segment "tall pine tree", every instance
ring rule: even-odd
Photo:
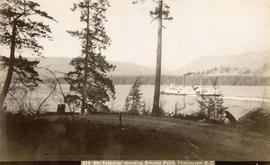
[[[154,0],[154,2],[156,5],[154,9],[150,11],[150,14],[153,19],[158,21],[158,35],[157,50],[156,65],[155,84],[154,95],[152,111],[152,115],[154,116],[158,116],[162,115],[162,111],[159,106],[160,94],[161,73],[161,67],[162,47],[162,28],[164,27],[163,24],[163,20],[172,20],[172,17],[170,17],[169,6],[161,0]],[[139,1],[146,1],[144,0],[136,0],[132,3],[135,4]]]
[[[82,48],[81,55],[78,57],[73,59],[70,63],[76,70],[67,73],[66,81],[69,83],[70,87],[71,94],[67,95],[67,100],[70,102],[81,103],[81,113],[85,113],[85,110],[92,111],[96,111],[97,106],[101,104],[102,106],[106,102],[110,100],[112,95],[114,98],[115,91],[113,83],[111,79],[107,76],[107,72],[112,71],[115,67],[107,62],[105,58],[102,54],[107,47],[110,43],[110,39],[106,33],[104,25],[106,21],[105,13],[110,3],[106,0],[84,0],[73,5],[72,11],[80,11],[80,22],[84,23],[85,27],[80,30],[74,31],[67,31],[70,35],[78,38],[81,40]]]

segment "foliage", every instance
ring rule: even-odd
[[[14,68],[14,74],[10,86],[7,99],[5,106],[8,111],[14,112],[18,111],[20,113],[35,116],[43,113],[47,110],[48,106],[47,100],[55,93],[57,85],[57,80],[53,77],[48,77],[45,84],[43,84],[46,88],[48,94],[44,95],[43,94],[37,97],[36,95],[38,91],[36,90],[38,86],[38,82],[43,82],[38,76],[38,74],[35,69],[36,68],[40,69],[41,67],[35,67],[40,62],[36,61],[29,61],[25,58],[19,56],[20,60],[15,59]],[[9,59],[3,56],[3,59],[8,61]],[[48,70],[50,69],[45,68]]]
[[[150,12],[150,16],[155,19],[159,17],[162,17],[163,20],[170,20],[174,19],[170,16],[170,13],[169,8],[170,8],[167,4],[162,1],[164,0],[157,0],[159,1],[155,1],[156,5],[156,6],[153,11],[152,9]],[[160,8],[160,4],[162,3],[162,8]]]
[[[225,119],[225,111],[228,107],[223,106],[224,102],[222,94],[216,95],[203,95],[203,93],[197,93],[197,94],[200,98],[201,99],[197,99],[197,101],[199,105],[199,111],[196,115],[197,117],[202,118],[203,118],[208,121],[213,121],[217,122],[224,123]],[[218,77],[214,77],[216,78],[211,79],[212,84],[215,91],[218,90]]]
[[[39,61],[35,60],[31,61],[26,58],[24,58],[21,56],[17,57],[19,58],[15,58],[14,63],[14,71],[15,75],[13,75],[13,81],[12,85],[9,90],[9,91],[14,90],[11,88],[16,88],[19,84],[29,88],[32,89],[33,89],[39,85],[37,84],[43,81],[39,78],[38,72],[35,69],[39,63]],[[8,65],[10,61],[11,60],[7,57],[1,56],[0,57],[1,65],[0,63],[1,70],[6,68]]]
[[[50,20],[54,20],[53,17],[49,16],[46,12],[39,9],[40,5],[35,2],[27,0],[2,0],[0,8],[0,39],[0,43],[7,46],[11,46],[11,39],[13,26],[16,26],[16,31],[15,44],[17,49],[21,49],[25,48],[33,50],[33,54],[41,55],[40,51],[44,48],[38,43],[37,38],[46,38],[51,39],[51,37],[47,34],[51,33],[49,26],[45,24],[37,18],[46,18]]]
[[[143,116],[144,115],[151,115],[151,110],[149,105],[144,101],[142,105],[143,105],[142,108],[141,112]]]
[[[243,116],[239,118],[239,122],[238,123],[242,125],[246,128],[255,132],[260,132],[258,133],[266,134],[270,135],[270,114],[269,109],[257,108],[254,109]]]
[[[36,97],[37,92],[33,89],[20,85],[12,87],[8,94],[7,100],[8,100],[6,104],[8,108],[8,111],[13,111],[11,112],[17,111],[31,115],[41,114],[47,110],[48,104],[47,102],[49,98],[53,95],[56,89],[57,83],[53,80],[51,80],[51,82],[46,84],[46,87],[48,92],[47,96],[41,97],[42,96]]]
[[[81,13],[80,20],[83,23],[87,26],[81,30],[73,31],[68,31],[71,36],[79,38],[82,42],[82,55],[78,57],[72,59],[70,63],[75,69],[75,71],[72,71],[66,74],[65,80],[69,83],[71,92],[66,98],[69,103],[74,103],[76,107],[80,106],[83,114],[85,108],[90,112],[94,112],[97,111],[97,105],[103,104],[110,100],[110,96],[114,97],[115,91],[113,83],[107,75],[106,73],[112,71],[115,67],[107,62],[105,58],[102,54],[103,50],[105,50],[110,43],[110,40],[106,33],[104,23],[106,20],[105,13],[109,4],[107,0],[101,0],[92,1],[84,0],[73,5],[72,11],[78,11]]]
[[[124,105],[125,111],[129,114],[138,115],[145,107],[144,108],[145,104],[141,99],[142,97],[141,89],[140,91],[141,82],[140,78],[137,78],[131,88],[125,102],[125,107]]]
[[[174,113],[173,118],[175,118],[190,120],[198,121],[201,120],[205,120],[205,118],[206,118],[204,113],[201,112],[203,111],[200,111],[196,112],[192,114],[183,114],[181,113],[175,114]]]
[[[44,97],[38,96],[40,97],[35,97],[37,92],[36,90],[38,86],[38,82],[43,82],[38,76],[38,74],[35,68],[41,68],[35,66],[40,62],[36,61],[29,61],[25,58],[19,56],[20,60],[15,59],[14,68],[14,74],[10,86],[8,94],[7,101],[5,104],[9,111],[17,111],[24,114],[24,113],[32,115],[40,114],[47,110],[47,101],[55,92],[57,84],[57,80],[52,78],[48,77],[45,84],[44,84],[49,94]],[[8,61],[9,59],[3,56],[3,59]]]
[[[52,39],[49,35],[51,31],[48,25],[46,25],[42,22],[40,18],[46,18],[50,20],[54,20],[53,17],[49,16],[46,12],[39,9],[40,5],[35,2],[27,0],[2,0],[0,6],[0,45],[10,46],[10,54],[9,58],[2,58],[5,66],[8,66],[6,80],[1,92],[0,103],[0,108],[2,109],[3,104],[10,89],[10,85],[13,77],[13,72],[16,72],[18,77],[21,82],[25,85],[30,83],[32,87],[37,85],[39,80],[37,72],[35,72],[33,68],[37,66],[37,61],[33,61],[31,62],[25,59],[20,57],[16,59],[15,52],[16,49],[26,49],[31,50],[33,55],[41,55],[41,51],[43,48],[37,41],[38,38],[43,38]]]
[[[206,120],[213,121],[218,121],[223,122],[225,118],[225,110],[229,107],[224,107],[223,105],[224,101],[222,97],[223,96],[208,96],[200,95],[200,99],[197,100],[200,110],[199,108],[200,113],[199,111],[200,116],[204,117]]]
[[[170,7],[164,2],[162,1],[164,0],[154,0],[154,2],[156,5],[154,9],[149,12],[151,17],[154,19],[157,19],[155,18],[160,17],[161,12],[162,14],[162,19],[165,20],[170,20],[174,19],[170,16],[170,10],[169,12]],[[136,4],[140,2],[144,2],[146,0],[135,0],[131,3]],[[162,8],[161,10],[160,5],[162,2]]]

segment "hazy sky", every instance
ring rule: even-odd
[[[215,56],[239,54],[250,52],[255,52],[270,51],[270,0],[166,0],[171,8],[171,14],[174,19],[168,22],[163,22],[166,27],[163,32],[163,53],[162,62],[164,67],[171,69],[176,69],[201,56]],[[132,0],[110,0],[111,7],[108,10],[107,15],[108,21],[106,25],[108,33],[112,41],[111,45],[105,53],[108,59],[113,61],[132,62],[149,66],[154,66],[156,60],[157,30],[157,26],[156,22],[152,22],[148,11],[153,7],[151,0],[143,4],[132,5]],[[45,47],[44,56],[59,56],[76,57],[80,52],[80,42],[67,34],[66,30],[80,29],[79,14],[74,14],[71,10],[73,0],[36,0],[40,3],[41,8],[45,10],[56,19],[58,23],[51,22],[53,41],[42,41]]]

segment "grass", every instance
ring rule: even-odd
[[[254,109],[243,116],[239,118],[239,124],[243,126],[245,129],[249,129],[249,130],[263,134],[270,135],[270,113],[269,109],[257,108]]]
[[[125,118],[125,124],[121,127],[117,124],[118,118],[114,118],[115,124],[87,119],[87,116],[72,117],[68,115],[60,115],[34,116],[22,113],[13,114],[11,113],[5,113],[5,132],[6,138],[0,142],[6,146],[2,150],[0,144],[0,157],[8,154],[10,158],[15,155],[22,155],[16,159],[21,159],[27,155],[31,155],[30,159],[36,160],[37,157],[45,159],[52,157],[56,159],[67,160],[72,156],[73,160],[88,159],[181,159],[196,160],[200,159],[231,160],[240,160],[238,159],[246,156],[242,153],[231,153],[233,150],[223,148],[214,145],[224,144],[213,142],[218,139],[229,145],[234,143],[226,143],[226,135],[229,137],[235,133],[231,130],[238,131],[227,126],[209,125],[204,132],[210,136],[212,131],[216,131],[224,134],[224,138],[221,136],[217,137],[214,133],[212,143],[207,143],[202,139],[188,138],[203,130],[205,126],[198,126],[196,122],[182,120],[177,127],[176,122],[177,119],[166,118],[165,129],[171,128],[171,131],[162,131],[162,128],[151,126],[151,121],[160,122],[158,117],[155,121],[152,116],[148,126],[136,126],[136,116],[129,116],[129,118]],[[262,114],[259,109],[240,119],[239,126],[253,131],[262,130],[257,132],[264,134],[270,128],[264,124],[269,121],[269,115]],[[186,129],[177,133],[176,131],[180,125]],[[106,115],[98,114],[102,117],[106,119]],[[113,116],[107,115],[108,120],[114,121],[109,118]],[[189,120],[196,120],[192,117],[188,116]],[[186,117],[179,116],[177,117],[187,119]],[[253,137],[260,137],[259,134]],[[166,120],[172,120],[171,122]]]
[[[158,131],[153,128],[149,128],[141,129],[127,125],[120,127],[116,125],[105,124],[97,122],[81,119],[70,120],[66,117],[61,118],[54,121],[49,121],[42,118],[33,118],[26,115],[16,114],[6,114],[6,127],[5,131],[6,139],[6,149],[1,151],[3,155],[19,155],[46,156],[64,155],[68,156],[70,155],[77,156],[86,155],[91,158],[100,159],[111,157],[114,159],[169,159],[199,159],[202,157],[206,158],[212,156],[213,152],[203,145],[186,139],[178,135],[165,133]],[[208,150],[208,152],[204,152],[204,150]],[[200,153],[197,149],[200,148]]]

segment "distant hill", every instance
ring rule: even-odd
[[[111,73],[113,74],[111,75],[118,76],[128,76],[126,75],[133,76],[138,76],[151,75],[155,75],[155,65],[154,67],[150,67],[133,63],[118,62],[112,61],[111,63],[115,65],[116,67],[115,71]],[[162,67],[162,74],[165,75],[172,75],[173,73],[173,72],[164,67]]]
[[[134,76],[145,75],[153,75],[155,74],[155,70],[151,68],[142,65],[131,63],[119,62],[111,61],[112,64],[116,65],[116,67],[115,71],[112,72],[111,75],[119,76],[126,75]],[[71,58],[63,57],[47,57],[45,58],[38,58],[40,61],[39,66],[43,66],[47,67],[55,72],[58,77],[64,76],[62,75],[73,69],[72,66],[69,65]],[[41,70],[39,71],[40,75],[46,76],[49,73],[45,70]]]
[[[199,58],[192,61],[192,62],[185,66],[175,71],[175,74],[177,74],[181,75],[188,72],[200,72],[212,70],[216,68],[216,70],[215,74],[226,75],[230,74],[235,75],[248,72],[253,73],[259,73],[263,75],[269,75],[270,71],[268,70],[269,66],[270,52],[262,52],[260,53],[249,53],[238,55],[223,56],[217,57],[218,56],[213,57],[209,56],[203,56]],[[229,69],[231,71],[227,71],[225,72],[220,70],[225,70]]]
[[[63,57],[48,57],[44,58],[39,58],[37,59],[41,62],[37,65],[39,66],[46,67],[55,72],[56,76],[61,77],[66,73],[69,71],[71,71],[73,69],[72,66],[69,65],[71,58]],[[41,76],[43,76],[47,77],[48,73],[49,75],[48,71],[42,69],[38,70],[38,71]]]
[[[242,75],[247,76],[249,75],[270,76],[270,52],[263,52],[259,53],[248,53],[239,55],[223,56],[218,57],[204,56],[194,60],[187,65],[174,71],[170,71],[164,67],[162,69],[162,74],[165,75],[176,75],[174,76],[182,75],[189,72],[204,73],[210,76],[217,75],[222,76],[226,76]],[[155,75],[155,67],[149,67],[133,63],[119,62],[111,61],[110,63],[116,65],[116,69],[109,75],[116,76],[142,76]],[[44,58],[38,58],[39,62],[40,60],[39,66],[43,66],[47,67],[55,72],[58,77],[62,77],[66,72],[73,70],[72,66],[69,65],[71,58],[65,57],[48,57]],[[46,77],[49,75],[48,71],[40,69],[39,72],[41,76]],[[4,74],[1,74],[4,79]]]
[[[150,68],[145,66],[132,63],[116,62],[110,62],[116,66],[115,72],[114,70],[111,74],[114,75],[118,76],[127,75],[132,75],[130,76],[139,75],[137,76],[142,75],[154,75],[154,70]]]

